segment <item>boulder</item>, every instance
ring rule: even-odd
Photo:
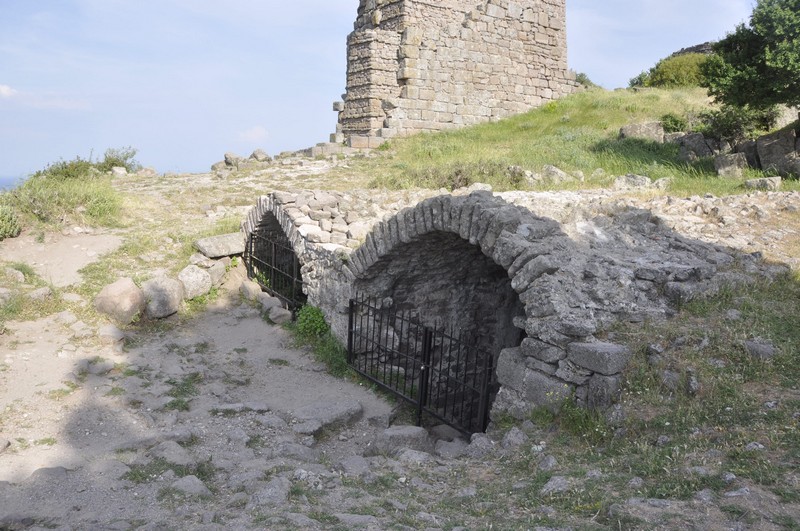
[[[709,157],[714,155],[713,151],[702,133],[691,133],[681,137],[678,141],[681,147],[680,159],[683,161],[690,162],[703,157]]]
[[[746,155],[743,153],[734,153],[732,154],[725,154],[717,155],[714,160],[714,165],[718,175],[724,177],[742,177],[744,169],[748,167],[748,163]]]
[[[568,182],[574,180],[571,176],[562,170],[554,166],[550,165],[545,165],[542,170],[542,175],[543,179],[549,182],[558,184],[559,183]]]
[[[272,159],[266,152],[261,149],[257,149],[250,155],[250,159],[254,160],[258,162],[270,162]]]
[[[622,127],[620,131],[620,138],[630,138],[647,140],[663,144],[665,135],[663,126],[661,122],[645,122],[647,123],[633,124]]]
[[[787,129],[763,136],[756,140],[756,147],[761,166],[763,170],[775,170],[781,172],[785,172],[786,160],[787,156],[795,154],[796,134],[793,129]]]
[[[241,232],[233,233],[215,236],[201,239],[195,242],[195,247],[204,255],[209,258],[219,258],[227,256],[240,255],[244,253],[245,249],[245,243],[244,236]]]
[[[757,149],[755,140],[750,140],[739,143],[736,147],[735,151],[744,155],[746,158],[748,166],[752,168],[760,168],[760,162],[759,164]]]
[[[127,169],[124,167],[112,167],[111,171],[111,175],[114,177],[124,177],[128,175]]]
[[[229,167],[234,167],[238,165],[244,158],[232,152],[228,152],[224,154],[224,160],[225,164]]]
[[[208,273],[214,286],[218,286],[222,283],[227,272],[227,267],[222,261],[217,261],[208,269]]]
[[[165,277],[154,278],[143,283],[142,288],[146,302],[146,314],[148,318],[158,319],[170,316],[179,310],[183,297],[183,284],[178,280]]]
[[[208,294],[213,286],[213,282],[211,276],[208,271],[195,265],[189,265],[180,272],[177,279],[183,284],[184,292],[184,298],[188,300],[197,297]]]

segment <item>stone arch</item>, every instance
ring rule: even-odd
[[[422,300],[431,290],[434,294],[434,312],[438,315],[454,310],[438,301],[442,285],[425,286],[425,295],[409,295],[415,281],[428,279],[420,271],[410,271],[408,266],[425,268],[425,254],[435,254],[435,276],[449,266],[456,265],[453,282],[466,278],[473,283],[484,276],[497,301],[507,301],[497,309],[494,342],[499,390],[495,408],[522,416],[535,407],[545,405],[555,409],[581,387],[579,398],[589,399],[589,385],[596,373],[605,378],[608,367],[598,364],[595,371],[584,366],[583,355],[569,353],[580,345],[587,345],[588,357],[596,357],[598,348],[607,346],[593,338],[596,327],[590,312],[568,307],[563,291],[580,290],[570,278],[571,273],[560,271],[575,253],[574,244],[555,221],[536,216],[525,208],[513,205],[488,192],[475,192],[467,196],[439,196],[425,200],[374,225],[363,245],[350,255],[349,266],[353,277],[352,289],[369,288],[379,296],[401,295],[401,299]],[[474,310],[474,299],[462,294],[456,296],[456,304]],[[606,393],[609,402],[618,380],[612,380],[595,396]],[[626,359],[623,351],[609,344],[610,357]],[[486,319],[492,308],[474,317],[478,320]],[[475,271],[466,271],[466,263],[477,266]],[[613,367],[614,375],[622,369],[623,364]],[[448,253],[463,253],[454,257],[442,257]],[[474,286],[461,286],[467,291],[478,288]],[[508,294],[513,294],[514,301],[508,304]],[[595,399],[591,405],[603,406]]]

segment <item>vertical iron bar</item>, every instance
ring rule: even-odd
[[[417,425],[421,427],[423,410],[426,405],[429,384],[430,366],[433,335],[431,330],[425,326],[423,336],[422,365],[420,375],[420,386],[417,416]]]
[[[353,347],[354,321],[355,301],[351,298],[349,301],[348,328],[348,364],[352,365],[354,358]]]

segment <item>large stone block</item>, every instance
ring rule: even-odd
[[[565,401],[570,399],[574,390],[574,387],[558,379],[534,370],[526,369],[524,380],[523,396],[536,407],[543,407],[557,413],[561,408]]]
[[[242,232],[228,234],[215,236],[201,239],[195,242],[195,247],[208,258],[218,258],[243,254],[245,250],[245,240]]]
[[[129,324],[145,309],[145,297],[141,289],[129,278],[123,278],[103,288],[94,301],[95,307],[99,312],[109,316],[120,324]]]
[[[146,314],[148,318],[158,319],[170,316],[178,311],[184,296],[183,284],[178,280],[165,277],[154,278],[143,283],[142,288],[146,301]]]
[[[602,342],[597,342],[593,343],[572,343],[568,345],[567,350],[568,354],[567,358],[574,363],[579,366],[604,375],[612,375],[620,373],[625,367],[629,361],[631,356],[631,352],[627,347],[615,344]]]

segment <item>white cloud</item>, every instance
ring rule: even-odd
[[[243,131],[238,134],[239,140],[252,143],[256,143],[264,141],[269,137],[269,132],[262,126],[255,126]]]
[[[10,98],[18,94],[18,91],[7,85],[0,85],[0,98]]]

